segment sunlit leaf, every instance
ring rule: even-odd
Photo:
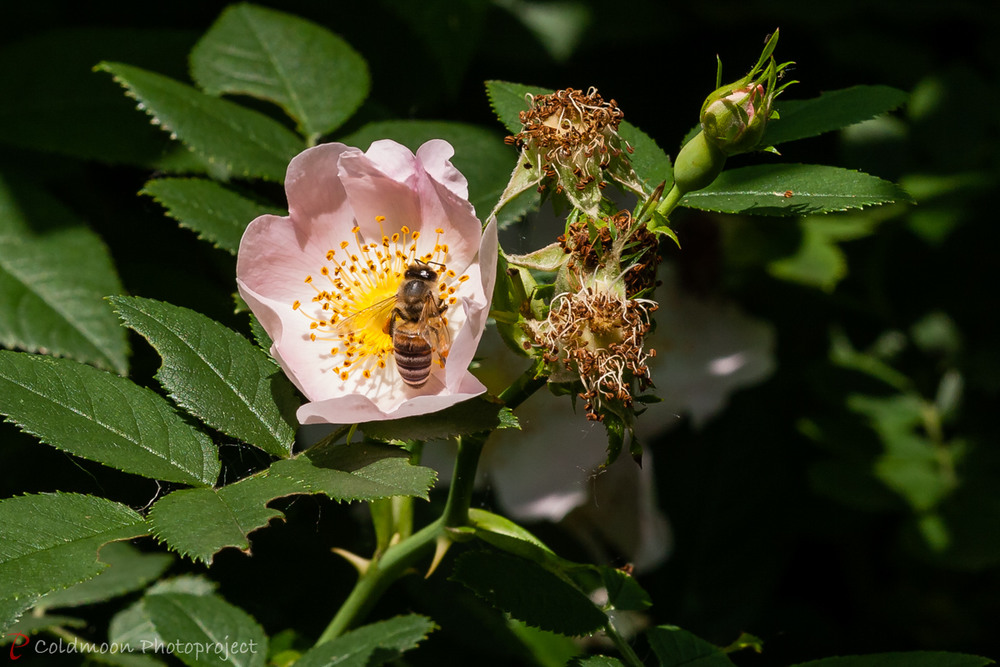
[[[860,85],[844,89],[828,91],[816,98],[805,100],[795,100],[779,97],[774,104],[780,117],[768,122],[761,146],[771,146],[836,130],[867,120],[902,106],[909,97],[906,92],[888,86],[876,85]]]
[[[342,501],[371,500],[396,496],[413,496],[425,499],[436,478],[436,472],[430,468],[412,465],[409,461],[409,454],[401,448],[373,443],[361,443],[350,445],[319,445],[292,459],[274,462],[267,474],[301,483],[312,493],[323,493],[335,500]]]
[[[0,412],[26,432],[61,450],[124,471],[150,478],[193,485],[212,485],[220,470],[218,455],[211,441],[184,421],[162,397],[126,379],[73,361],[18,352],[0,351]]]
[[[366,62],[347,42],[318,25],[288,14],[249,4],[237,4],[227,8],[191,52],[191,75],[201,88],[213,95],[228,93],[245,94],[277,103],[298,122],[301,133],[312,139],[335,130],[355,112],[368,94],[370,83]]]
[[[66,493],[23,495],[0,501],[0,600],[44,594],[93,578],[109,566],[98,561],[98,549],[109,542],[136,537],[148,533],[144,518],[126,506],[98,497]]]
[[[160,74],[123,64],[103,62],[97,68],[111,74],[139,104],[154,122],[208,162],[238,176],[262,178],[277,182],[283,181],[288,162],[304,148],[304,143],[292,132],[276,121],[260,113],[222,99],[203,93],[192,87]]]
[[[249,222],[261,215],[268,214],[283,215],[288,212],[252,201],[212,180],[189,178],[159,178],[146,183],[141,193],[149,196],[166,208],[167,215],[178,221],[180,225],[197,233],[199,238],[210,242],[234,255],[237,251],[243,234]]]
[[[163,362],[156,377],[177,403],[215,429],[256,446],[275,456],[284,457],[290,455],[295,433],[294,409],[298,406],[293,387],[270,357],[247,339],[200,313],[166,303],[137,297],[116,297],[110,300],[124,323],[146,338],[161,355]]]
[[[159,577],[171,564],[174,559],[169,554],[157,553],[145,554],[126,542],[113,542],[100,549],[100,562],[109,565],[95,577],[64,590],[55,591],[44,596],[37,605],[47,608],[73,607],[105,601],[142,588]]]
[[[155,537],[181,555],[210,564],[214,555],[224,548],[236,548],[246,552],[250,550],[249,533],[266,525],[272,518],[284,518],[281,511],[267,507],[267,503],[276,498],[298,493],[308,493],[303,485],[287,478],[256,476],[216,489],[202,488],[175,491],[158,500],[150,510],[149,521]],[[193,522],[190,517],[199,517]]]
[[[786,216],[858,209],[872,205],[910,201],[909,196],[897,185],[865,173],[826,165],[767,164],[724,171],[709,187],[689,193],[682,198],[681,205],[699,209],[731,213],[745,213]]]

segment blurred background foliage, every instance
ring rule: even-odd
[[[994,197],[1000,183],[998,94],[1000,11],[989,1],[920,2],[721,0],[712,3],[485,0],[376,0],[369,2],[260,2],[325,26],[348,41],[368,62],[373,89],[359,112],[331,138],[348,137],[368,123],[404,119],[459,121],[503,137],[484,93],[483,80],[499,79],[554,88],[595,86],[672,156],[713,86],[718,53],[727,79],[741,75],[772,30],[781,27],[778,59],[796,61],[791,100],[857,84],[887,84],[911,93],[904,110],[819,139],[789,144],[781,159],[856,168],[902,184],[917,202],[855,213],[802,219],[733,217],[683,210],[673,218],[684,251],[663,248],[685,291],[732,301],[776,330],[776,371],[766,382],[732,395],[725,410],[700,428],[685,419],[654,443],[660,501],[673,525],[675,548],[670,560],[640,578],[653,597],[652,621],[676,624],[724,646],[745,630],[765,639],[764,655],[738,655],[740,665],[777,665],[831,654],[938,648],[1000,657],[1000,442],[994,410],[1000,397],[1000,330],[994,260],[999,240]],[[244,331],[247,323],[232,313],[234,259],[173,224],[151,198],[137,195],[151,174],[199,167],[141,114],[106,74],[91,71],[100,60],[127,62],[187,81],[187,53],[226,5],[212,2],[115,3],[39,0],[0,8],[0,171],[14,192],[42,192],[65,208],[53,225],[87,224],[107,244],[126,292],[188,306]],[[364,552],[372,536],[361,526],[347,545],[323,528],[356,518],[356,510],[301,496],[283,508],[291,520],[254,536],[254,558],[224,551],[210,570],[227,599],[253,613],[271,634],[292,624],[305,635],[317,635],[354,578],[349,567],[328,557],[332,545]],[[138,508],[155,496],[154,484],[67,457],[4,425],[0,430],[1,496],[56,489],[108,493]],[[377,611],[424,610],[444,628],[425,644],[428,658],[445,642],[464,642],[474,655],[481,634],[511,632],[459,587],[442,579],[440,597],[409,581]],[[149,385],[159,359],[136,338],[131,363],[133,376]],[[233,471],[255,467],[249,447],[222,448]],[[580,547],[552,526],[534,528],[572,558]],[[455,161],[465,171],[490,163],[461,154]],[[288,603],[303,611],[293,623],[279,613]],[[279,110],[250,100],[240,101],[278,118]],[[279,186],[257,192],[283,202]],[[518,660],[514,654],[493,656],[499,665]]]

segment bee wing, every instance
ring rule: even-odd
[[[421,320],[423,324],[421,334],[434,348],[443,363],[449,351],[451,342],[450,332],[442,315],[436,299],[432,296],[425,301]]]
[[[347,336],[353,333],[365,331],[374,324],[381,330],[387,333],[388,323],[397,301],[396,296],[392,295],[337,322],[334,326],[335,331],[342,336]]]

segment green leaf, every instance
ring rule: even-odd
[[[191,76],[202,89],[213,95],[228,93],[244,94],[277,103],[298,123],[300,131],[312,141],[336,129],[356,111],[367,96],[370,88],[370,80],[366,62],[347,42],[318,25],[288,14],[248,4],[241,4],[228,7],[190,53]]]
[[[859,85],[849,88],[826,92],[816,98],[805,100],[787,100],[779,97],[775,105],[780,117],[769,121],[760,145],[771,146],[836,130],[867,120],[902,106],[908,100],[908,94],[903,91],[886,86]]]
[[[472,551],[462,554],[456,561],[454,571],[450,578],[463,584],[492,605],[531,626],[571,636],[589,634],[604,626],[607,621],[606,615],[592,603],[582,591],[531,561],[496,552]]]
[[[503,143],[502,138],[495,133],[476,126],[451,122],[415,121],[389,121],[368,124],[340,140],[347,144],[367,150],[372,142],[379,139],[393,139],[414,151],[422,144],[431,139],[445,139],[456,149],[452,162],[466,178],[469,184],[469,198],[479,216],[486,216],[493,208],[505,188],[511,172],[511,167],[517,158],[516,153]],[[503,212],[504,219],[521,215],[531,202],[525,201],[520,208],[514,207]]]
[[[477,397],[433,413],[394,420],[370,422],[361,425],[367,436],[384,441],[413,439],[420,440],[442,439],[460,435],[466,435],[497,428],[500,423],[499,413],[502,406],[484,397]]]
[[[496,80],[490,80],[485,83],[487,94],[494,112],[511,135],[521,132],[522,124],[519,117],[521,111],[528,109],[527,95],[540,95],[553,93],[552,89]]]
[[[145,608],[158,634],[168,648],[167,652],[173,654],[185,664],[194,667],[221,665],[241,667],[259,667],[266,664],[268,642],[264,631],[249,614],[214,595],[197,595],[181,593],[163,593],[144,597]]]
[[[250,221],[264,214],[285,215],[285,211],[260,204],[244,197],[214,181],[205,179],[183,178],[159,178],[146,183],[140,194],[148,195],[167,209],[167,215],[179,222],[181,226],[196,232],[200,239],[208,241],[232,254],[236,254],[243,234]]]
[[[872,205],[910,201],[909,196],[897,185],[862,172],[823,165],[772,164],[747,167],[724,171],[709,187],[686,194],[680,204],[698,209],[732,213],[787,216],[857,209]]]
[[[25,183],[17,183],[16,190],[0,175],[0,345],[67,356],[121,373],[127,372],[127,343],[124,330],[118,325],[103,299],[105,295],[121,293],[122,289],[109,253],[102,240],[71,212],[58,204],[55,199]]]
[[[58,449],[127,472],[155,479],[194,485],[212,485],[218,476],[220,465],[215,447],[207,437],[190,426],[158,395],[125,379],[73,361],[0,350],[0,411],[23,430]]]
[[[145,554],[126,542],[114,542],[104,546],[99,553],[100,561],[109,566],[95,577],[66,589],[52,592],[42,598],[36,606],[48,609],[80,606],[108,600],[142,588],[158,578],[171,564],[174,559],[168,554],[159,553]]]
[[[655,141],[640,129],[624,120],[619,126],[619,135],[633,148],[633,152],[628,157],[634,170],[639,178],[644,184],[646,193],[650,193],[661,183],[666,183],[668,189],[673,180],[673,171],[670,157],[657,145]]]
[[[646,609],[653,605],[649,595],[638,583],[634,577],[621,570],[601,565],[600,569],[602,580],[608,592],[609,602],[616,610],[639,610]]]
[[[414,648],[438,627],[430,619],[416,613],[370,624],[351,631],[328,642],[316,646],[302,655],[295,663],[296,667],[376,667],[396,658],[406,651]]]
[[[163,363],[156,376],[174,401],[215,429],[258,447],[275,456],[287,458],[294,443],[295,410],[298,406],[293,387],[270,357],[250,341],[219,323],[194,311],[158,301],[133,297],[115,297],[110,300],[125,324],[147,339],[162,357]]]
[[[373,443],[361,443],[349,445],[318,445],[293,459],[274,462],[267,475],[290,479],[303,484],[309,493],[322,493],[337,501],[371,500],[396,496],[414,496],[427,500],[429,491],[436,478],[436,472],[430,468],[412,465],[409,461],[409,454],[401,448]]]
[[[16,599],[12,598],[5,598],[0,592],[0,634],[4,633],[18,621],[23,616],[24,612],[31,608],[34,604],[38,597],[37,595],[23,595]],[[0,636],[0,645],[4,639]]]
[[[98,561],[98,549],[109,542],[132,538],[147,534],[148,528],[140,515],[126,506],[99,497],[62,493],[18,496],[0,501],[0,600],[18,599],[44,594],[93,578],[109,566]]]
[[[647,631],[647,638],[662,667],[734,667],[733,663],[720,648],[683,629],[673,626],[658,626]]]
[[[470,524],[475,529],[476,537],[497,548],[520,557],[533,561],[539,564],[553,566],[558,569],[564,563],[569,563],[560,558],[546,545],[531,533],[516,523],[500,515],[476,508],[470,508],[469,513]]]
[[[257,475],[217,489],[205,488],[179,490],[162,497],[154,504],[149,513],[149,521],[155,537],[183,556],[210,564],[215,554],[225,548],[237,548],[247,553],[251,550],[248,535],[255,530],[267,525],[271,519],[285,517],[281,511],[266,506],[273,499],[299,493],[309,493],[304,485],[289,479]],[[190,517],[199,517],[193,522]]]
[[[263,114],[206,94],[168,77],[124,64],[103,62],[96,68],[110,73],[152,118],[154,123],[174,135],[191,150],[210,163],[243,177],[258,177],[282,183],[289,160],[304,148],[303,142],[291,131]]]
[[[994,664],[993,660],[983,657],[965,654],[934,651],[915,651],[913,652],[885,653],[865,655],[832,657],[797,664],[793,667],[981,667],[985,665]]]

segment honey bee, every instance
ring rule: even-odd
[[[434,293],[439,274],[428,264],[418,261],[409,265],[396,294],[359,312],[339,324],[338,329],[342,332],[350,330],[357,321],[373,322],[385,317],[383,331],[391,337],[394,357],[399,375],[406,384],[415,388],[423,386],[429,377],[432,362],[435,353],[443,367],[451,344],[450,334],[443,316],[447,304]]]

